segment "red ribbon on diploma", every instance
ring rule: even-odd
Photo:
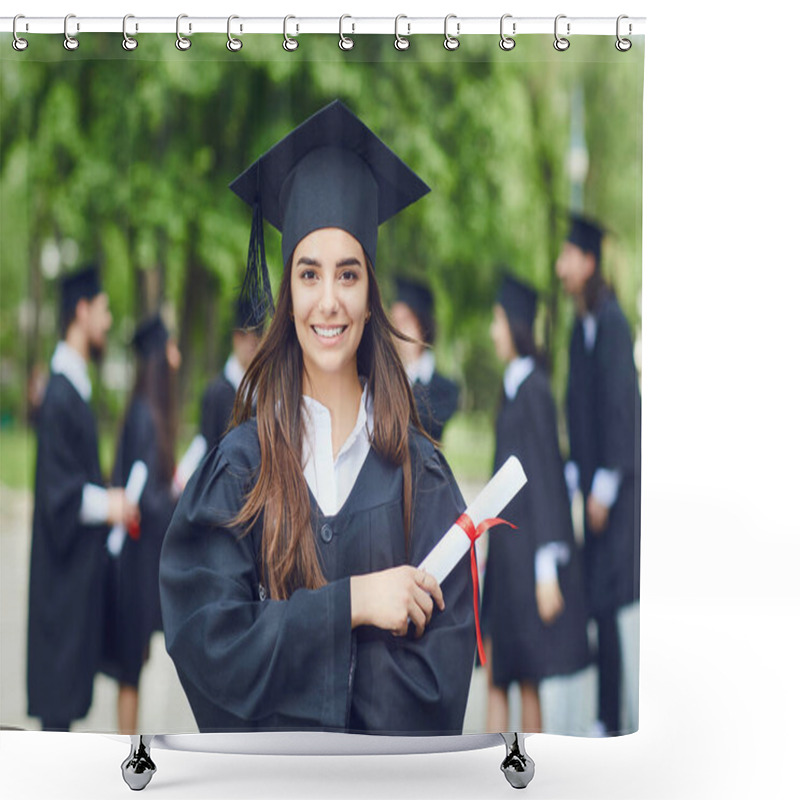
[[[138,541],[140,538],[140,522],[134,521],[129,524],[127,529],[128,533],[133,540]]]
[[[469,515],[463,514],[454,523],[463,530],[470,540],[470,553],[473,589],[473,599],[478,652],[481,666],[485,665],[485,656],[480,629],[479,616],[479,583],[475,545],[475,541],[487,530],[497,525],[504,524],[516,529],[515,525],[500,518],[490,518],[483,520],[476,528]]]

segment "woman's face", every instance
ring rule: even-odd
[[[311,232],[297,244],[292,257],[290,288],[295,329],[303,354],[305,368],[313,381],[315,375],[328,378],[334,375],[357,376],[356,357],[368,314],[368,280],[367,263],[362,246],[352,235],[339,228],[325,228]]]
[[[565,292],[572,297],[580,297],[595,268],[595,260],[593,255],[586,253],[573,243],[565,242],[556,263],[556,272]]]
[[[493,307],[493,318],[490,327],[490,333],[498,359],[505,363],[509,362],[515,358],[517,354],[514,346],[507,315],[501,305],[495,304]]]

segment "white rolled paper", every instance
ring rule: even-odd
[[[138,505],[148,476],[148,469],[143,461],[137,460],[132,465],[125,490],[126,499],[132,504]],[[113,527],[107,539],[107,548],[112,557],[118,557],[125,543],[126,531],[122,524],[116,523]]]
[[[194,472],[199,465],[206,453],[208,448],[207,440],[201,435],[197,434],[193,439],[184,455],[181,459],[176,468],[173,480],[173,493],[179,495],[183,490]]]
[[[515,456],[510,456],[464,512],[473,522],[476,527],[485,519],[496,517],[514,497],[525,484],[527,479],[521,464]],[[454,524],[419,566],[433,576],[440,585],[470,548],[470,539],[461,527]]]

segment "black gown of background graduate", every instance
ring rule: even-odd
[[[85,716],[91,706],[93,683],[100,655],[102,617],[102,565],[108,528],[104,525],[83,525],[79,517],[85,483],[104,486],[99,460],[96,422],[90,407],[64,375],[56,373],[50,378],[39,414],[29,598],[27,683],[28,687],[28,715],[50,722],[67,723]]]
[[[441,440],[443,428],[456,411],[458,405],[459,391],[458,384],[435,371],[428,385],[419,380],[415,380],[412,385],[413,394],[422,426],[429,435],[437,441]]]
[[[139,503],[140,515],[140,535],[138,541],[127,535],[119,557],[107,559],[105,591],[106,595],[102,671],[124,684],[138,686],[144,655],[153,632],[162,629],[158,577],[161,546],[176,503],[172,496],[170,475],[165,474],[158,451],[156,425],[150,405],[142,396],[134,396],[124,422],[113,477],[115,485],[126,485],[133,463],[139,459],[147,465],[148,475]]]
[[[161,591],[167,649],[174,661],[200,731],[319,729],[381,733],[460,734],[462,729],[475,649],[470,563],[466,555],[441,585],[447,609],[435,611],[421,638],[396,636],[368,625],[351,630],[350,577],[422,560],[465,508],[463,499],[445,459],[414,430],[409,431],[415,499],[408,560],[402,518],[402,469],[386,463],[371,449],[348,498],[335,516],[323,516],[310,492],[316,544],[327,585],[317,590],[299,589],[286,601],[272,600],[260,577],[261,519],[247,535],[224,526],[242,507],[245,495],[257,476],[261,457],[254,419],[232,430],[198,468],[181,498],[166,537],[161,559]]]
[[[236,393],[236,389],[225,376],[224,372],[220,372],[208,386],[203,396],[201,410],[200,432],[207,442],[208,450],[213,449],[219,442],[227,430],[232,418]]]
[[[486,567],[481,621],[492,648],[492,677],[495,685],[505,687],[513,681],[524,680],[536,683],[549,676],[571,674],[587,666],[589,662],[585,609],[580,561],[577,555],[562,460],[558,444],[555,406],[546,374],[537,366],[520,385],[513,401],[504,394],[496,425],[495,471],[513,454],[519,458],[528,480],[524,487],[499,515],[518,526],[517,531],[502,525],[489,531],[489,547]],[[560,542],[569,549],[569,561],[558,567],[558,578],[565,609],[550,625],[545,625],[537,612],[535,558],[537,549],[551,542]]]
[[[633,346],[628,323],[611,291],[607,289],[599,300],[594,313],[597,325],[593,349],[587,349],[582,319],[576,319],[570,345],[570,365],[567,401],[571,456],[579,468],[580,487],[585,498],[589,496],[596,469],[601,468],[620,471],[622,477],[616,501],[611,508],[607,528],[598,535],[590,531],[585,521],[584,561],[589,613],[594,617],[631,603],[639,599],[641,401],[633,355]]]

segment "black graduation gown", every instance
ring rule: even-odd
[[[106,592],[102,671],[119,681],[134,686],[138,685],[146,648],[153,632],[162,628],[158,579],[160,552],[164,536],[175,507],[171,489],[171,476],[165,474],[159,459],[155,422],[151,408],[145,399],[134,396],[125,419],[119,444],[113,478],[115,485],[126,485],[134,461],[141,460],[147,465],[148,475],[140,500],[140,536],[137,541],[127,536],[120,555],[115,558],[108,557],[106,564]]]
[[[580,488],[585,498],[589,496],[596,469],[601,468],[620,470],[622,477],[617,499],[610,511],[607,529],[598,535],[590,531],[585,520],[584,553],[586,588],[590,615],[601,615],[639,599],[641,423],[641,401],[629,326],[615,298],[609,291],[601,300],[595,312],[597,327],[594,348],[587,352],[582,319],[576,319],[570,345],[570,362],[567,401],[571,456],[578,466],[580,474]]]
[[[555,407],[547,376],[537,367],[521,384],[514,399],[510,401],[505,394],[496,422],[495,472],[513,454],[519,458],[529,481],[499,516],[518,526],[516,531],[504,525],[490,530],[482,609],[482,622],[487,637],[492,642],[492,677],[495,685],[504,687],[513,681],[526,680],[536,683],[549,676],[571,674],[588,665],[589,657],[580,559],[576,550],[562,460],[558,443]],[[535,554],[540,547],[551,542],[561,542],[569,549],[569,562],[558,566],[559,585],[564,599],[564,610],[551,624],[545,625],[538,613],[536,598]]]
[[[93,682],[97,669],[101,643],[102,569],[105,540],[109,529],[104,525],[83,525],[79,519],[84,484],[103,485],[98,453],[96,422],[90,408],[66,377],[54,373],[49,381],[39,413],[29,594],[27,687],[28,691],[28,715],[50,722],[67,723],[85,716],[91,706]]]
[[[444,427],[458,407],[459,389],[457,384],[435,371],[429,383],[425,384],[418,380],[413,382],[412,389],[421,423],[426,432],[435,440],[440,441]]]
[[[201,418],[201,433],[207,443],[209,450],[213,449],[220,441],[227,430],[231,420],[235,403],[236,389],[221,372],[208,386],[202,399]]]
[[[195,472],[180,500],[165,539],[161,562],[161,592],[166,642],[201,731],[316,729],[401,734],[461,734],[475,649],[470,562],[466,555],[442,585],[446,606],[444,613],[437,610],[420,640],[364,626],[351,630],[350,577],[406,563],[402,510],[402,469],[386,463],[372,449],[343,508],[335,516],[323,516],[310,493],[318,553],[327,584],[318,590],[297,589],[287,601],[260,599],[260,520],[247,536],[222,525],[237,513],[258,472],[260,459],[255,419],[231,431]],[[464,509],[462,496],[443,456],[417,432],[410,431],[415,496],[409,562],[419,564]]]

